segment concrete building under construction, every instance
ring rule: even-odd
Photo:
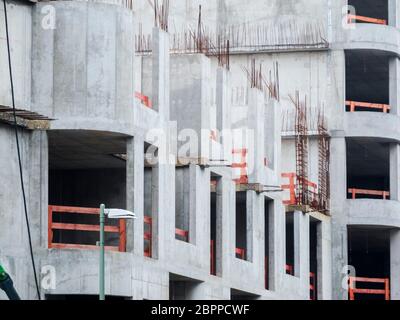
[[[0,263],[8,270],[22,299],[96,299],[99,291],[98,275],[99,205],[135,212],[136,220],[106,220],[106,295],[108,299],[162,300],[211,299],[283,299],[316,300],[400,299],[400,0],[254,0],[246,2],[235,0],[98,0],[8,1],[0,7],[0,190]]]

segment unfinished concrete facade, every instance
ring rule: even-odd
[[[251,5],[238,0],[202,1],[174,1],[170,9],[169,33],[154,26],[152,1],[136,1],[132,9],[125,1],[102,0],[76,1],[8,2],[16,103],[17,108],[39,113],[52,119],[49,129],[20,128],[20,136],[34,253],[42,285],[41,296],[46,299],[95,297],[98,292],[97,209],[100,204],[135,211],[137,220],[107,224],[106,294],[111,299],[350,299],[347,276],[389,280],[391,300],[400,298],[400,231],[399,208],[400,131],[397,101],[399,92],[399,1],[253,0]],[[29,254],[12,127],[1,123],[0,134],[2,153],[10,155],[2,160],[0,203],[0,261],[11,274],[22,297],[29,300],[36,297]],[[322,109],[327,120],[330,140],[330,212],[296,203],[296,157],[295,108],[291,100],[297,90],[309,107],[308,118],[307,185],[317,193],[319,189],[317,116]],[[182,49],[179,35],[197,24],[199,4],[210,35],[229,32],[231,49],[229,69],[214,56]],[[243,69],[251,66],[253,58],[271,81],[275,62],[279,67],[279,97],[271,95],[252,85]],[[11,107],[4,25],[4,13],[0,10],[0,106]],[[150,43],[139,51],[135,43],[140,30]],[[49,285],[49,270],[55,270],[54,285]],[[363,298],[362,294],[352,291],[356,298]]]

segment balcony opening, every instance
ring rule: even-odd
[[[159,205],[158,201],[159,187],[158,182],[159,170],[157,158],[158,156],[158,149],[151,145],[145,144],[145,149],[144,153],[145,157],[144,164],[144,226],[144,256],[151,258],[158,258],[158,209]]]
[[[348,228],[348,262],[350,266],[354,267],[355,274],[350,275],[349,284],[349,300],[390,300],[390,294],[390,229],[386,228],[370,227],[352,226]]]
[[[346,111],[351,112],[356,112],[363,111],[387,113],[391,111],[389,91],[389,57],[384,53],[371,50],[352,50],[346,52]]]
[[[295,274],[295,234],[294,217],[294,213],[292,212],[287,212],[285,216],[286,220],[286,233],[285,237],[286,243],[286,261],[285,270],[286,274],[294,276]]]
[[[348,16],[349,23],[367,23],[387,25],[388,23],[388,18],[389,14],[388,9],[388,0],[348,0],[348,5],[354,7],[355,11],[356,12],[352,12],[349,8],[349,18]]]
[[[247,246],[248,242],[247,221],[248,217],[247,210],[247,192],[245,191],[243,192],[236,192],[236,200],[235,204],[236,214],[236,243],[235,252],[236,258],[243,260],[248,260],[248,248]]]
[[[191,219],[190,191],[190,166],[177,166],[175,172],[175,238],[181,241],[188,242],[192,242],[192,235],[189,234]]]
[[[48,245],[52,248],[71,248],[96,249],[96,243],[99,239],[99,207],[102,202],[108,208],[126,209],[126,150],[127,138],[121,135],[103,132],[75,130],[49,131],[49,226]],[[125,251],[126,242],[125,221],[106,219],[105,236],[106,249],[117,251]]]
[[[346,139],[347,167],[347,199],[381,199],[386,200],[390,199],[390,147],[389,143],[375,139],[363,138],[351,138]]]
[[[318,300],[318,279],[319,275],[318,271],[319,267],[319,261],[320,257],[318,251],[318,229],[320,226],[321,222],[314,218],[310,217],[310,227],[309,232],[310,238],[310,242],[309,246],[310,250],[310,256],[309,254],[310,260],[310,300]]]
[[[231,289],[231,300],[235,301],[238,300],[258,300],[259,296],[251,293],[235,289]]]
[[[222,188],[221,177],[217,175],[212,173],[210,183],[210,191],[211,189],[210,198],[210,275],[221,276],[222,272],[222,259],[221,261],[222,253]]]
[[[200,299],[199,294],[202,294],[198,290],[201,283],[200,281],[182,276],[170,273],[169,276],[169,300],[196,300]]]

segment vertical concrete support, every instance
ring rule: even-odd
[[[388,24],[391,26],[396,27],[396,28],[400,26],[400,6],[398,1],[396,0],[388,0],[388,7],[389,19]]]
[[[225,221],[223,218],[225,206],[226,206],[224,199],[224,194],[226,194],[226,188],[221,178],[217,181],[216,192],[216,240],[215,238],[216,244],[215,246],[216,250],[216,276],[222,277],[223,273],[222,269],[223,263],[223,221]]]
[[[276,170],[276,172],[281,172],[281,111],[281,107],[277,101],[271,99],[268,103],[264,109],[264,137],[265,155],[267,162],[269,168]]]
[[[309,285],[309,227],[309,215],[304,214],[300,211],[296,211],[293,213],[294,229],[294,275],[301,278],[307,288]]]
[[[29,171],[24,173],[25,183],[29,182],[29,188],[24,187],[29,191],[27,200],[28,202],[28,215],[29,213],[32,232],[32,242],[34,248],[47,248],[48,244],[48,162],[48,150],[47,131],[32,131],[30,138],[30,157],[24,159],[25,164]],[[19,134],[21,138],[23,135]]]
[[[400,170],[400,146],[398,143],[394,143],[390,145],[390,199],[393,200],[400,201],[400,176],[399,178]]]
[[[390,282],[391,300],[400,300],[400,229],[392,229],[390,237],[390,271],[391,269]]]
[[[259,216],[258,206],[257,195],[254,191],[247,191],[246,196],[247,200],[246,201],[247,205],[246,210],[246,247],[247,245],[246,252],[246,257],[247,261],[254,262],[255,244],[254,238],[255,232],[254,233],[255,223],[255,217],[258,213]]]
[[[231,115],[229,101],[229,79],[230,73],[224,68],[218,66],[217,73],[216,94],[217,116],[217,128],[219,132],[222,132],[223,130],[230,129],[231,125]],[[223,136],[221,143],[224,143]]]
[[[159,250],[159,210],[160,206],[159,197],[159,192],[160,184],[159,186],[160,172],[160,168],[158,164],[151,170],[153,171],[151,185],[152,193],[151,191],[152,205],[151,209],[152,211],[152,258],[156,259],[158,258]]]
[[[144,247],[143,239],[144,233],[144,223],[143,219],[144,201],[144,194],[143,190],[144,184],[144,143],[143,138],[139,136],[136,136],[128,140],[127,145],[126,180],[127,178],[126,187],[127,210],[132,210],[135,212],[137,219],[133,220],[127,221],[127,252],[132,252],[138,255],[143,255]]]
[[[153,43],[152,66],[152,88],[153,108],[159,112],[161,119],[165,120],[169,120],[170,114],[169,106],[170,100],[170,71],[169,34],[158,28],[153,28]]]
[[[318,289],[317,287],[318,300],[330,300],[332,295],[332,284],[331,279],[332,275],[331,260],[331,228],[329,218],[324,218],[317,226],[317,266],[318,264],[317,273],[317,277]]]
[[[268,275],[269,291],[277,291],[278,270],[283,270],[284,266],[284,259],[285,255],[283,255],[283,259],[279,252],[278,243],[282,243],[281,235],[285,233],[279,232],[278,215],[279,214],[285,211],[281,202],[279,198],[278,200],[273,200],[269,207],[269,227],[268,231],[269,235],[268,268]]]
[[[400,59],[397,57],[391,57],[389,60],[389,103],[391,107],[391,109],[390,113],[397,115],[400,115],[400,63]]]
[[[255,183],[260,182],[264,173],[264,158],[265,154],[264,141],[264,133],[265,129],[264,124],[264,109],[265,111],[264,97],[263,93],[257,89],[249,89],[249,97],[247,115],[248,127],[249,135],[246,134],[248,151],[247,165],[250,182]]]
[[[335,263],[332,273],[332,298],[336,300],[343,299],[347,299],[347,289],[342,284],[343,278],[346,274],[347,259],[347,217],[344,213],[345,205],[347,196],[346,191],[347,184],[346,177],[346,143],[343,132],[338,132],[333,132],[333,136],[331,140],[331,152],[330,167],[331,177],[330,181],[331,191],[332,238],[332,259]]]

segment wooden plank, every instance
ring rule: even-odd
[[[100,231],[100,226],[98,225],[81,224],[63,223],[54,223],[53,221],[52,228],[54,230],[63,230],[84,231],[89,231],[93,232],[96,231]],[[104,229],[105,232],[116,233],[120,232],[119,227],[115,226],[105,226]]]
[[[121,252],[125,252],[126,250],[126,219],[119,219],[119,228],[117,228],[119,232],[119,251]]]
[[[81,249],[94,250],[99,250],[100,248],[99,246],[93,245],[72,244],[58,243],[52,243],[51,246],[51,248],[56,249],[76,249],[83,250]],[[110,251],[114,251],[118,252],[119,250],[120,249],[116,246],[105,246],[105,250]]]
[[[55,205],[52,206],[53,212],[62,213],[68,213],[87,214],[95,214],[99,215],[100,211],[100,209],[98,208],[92,208],[80,207],[60,206],[53,206]]]

